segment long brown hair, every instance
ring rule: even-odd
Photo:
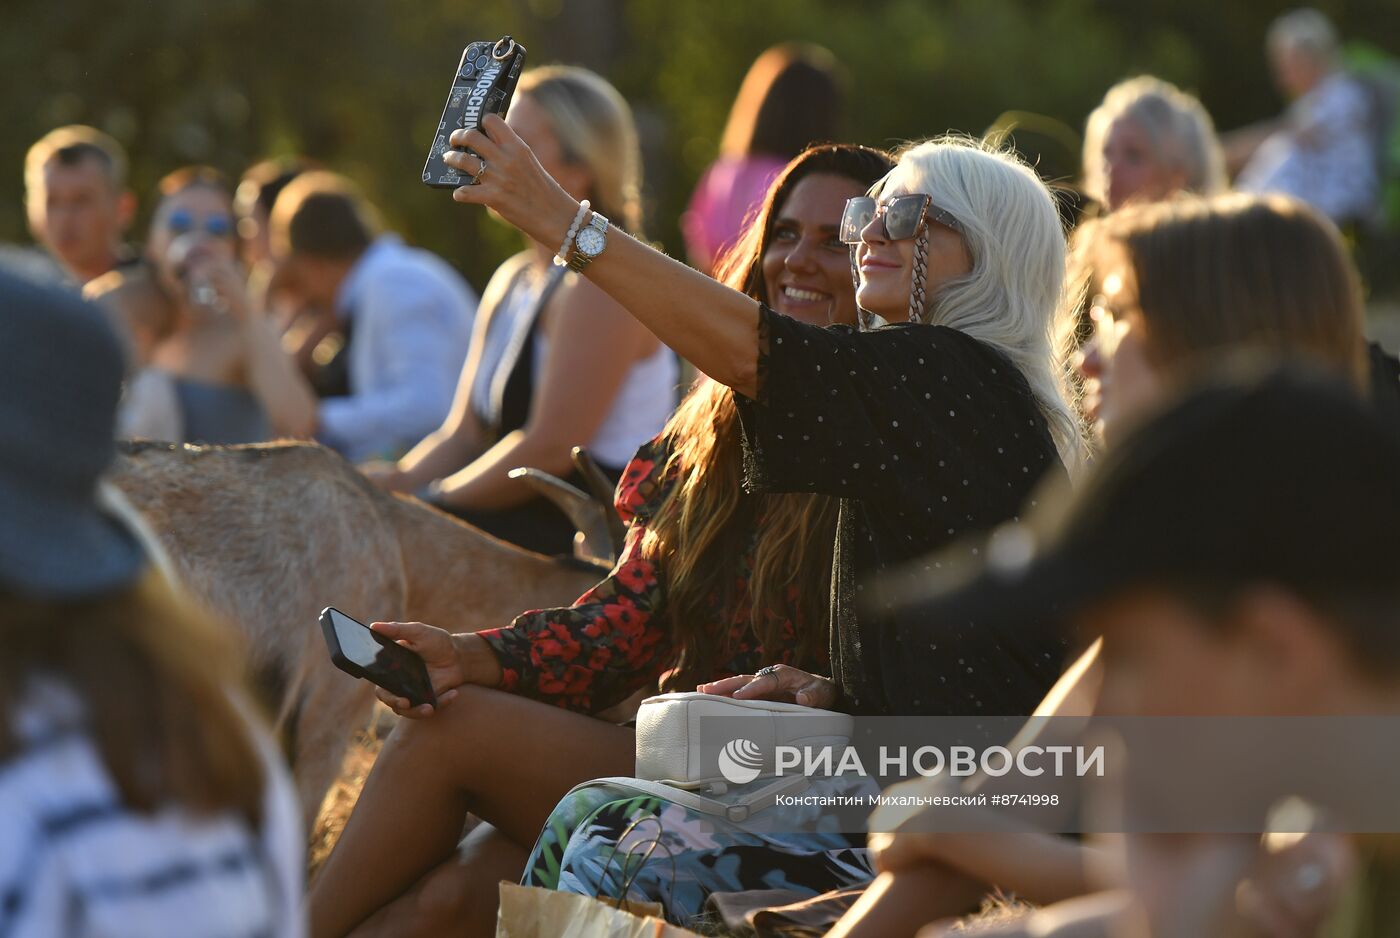
[[[22,746],[12,727],[35,677],[53,678],[81,698],[88,732],[126,806],[145,814],[173,804],[199,814],[234,811],[256,828],[262,818],[263,769],[249,729],[249,714],[242,713],[228,694],[239,678],[240,655],[213,625],[178,601],[159,574],[152,571],[130,587],[96,598],[66,601],[40,600],[0,590],[0,725],[0,761],[14,755]]]
[[[667,572],[666,608],[680,650],[674,685],[710,676],[720,652],[711,627],[718,626],[722,643],[731,623],[710,621],[716,598],[720,609],[731,610],[743,600],[750,604],[752,629],[770,657],[782,643],[781,624],[790,618],[798,627],[795,665],[813,666],[825,652],[832,552],[835,536],[835,501],[825,496],[794,494],[747,496],[742,491],[741,441],[737,409],[731,389],[702,376],[662,431],[668,454],[664,474],[678,480],[660,505],[643,542],[643,555],[658,558]],[[768,302],[760,265],[780,211],[799,180],[817,173],[839,175],[868,186],[892,169],[893,159],[881,151],[850,145],[814,147],[797,156],[772,185],[757,218],[720,266],[721,280],[762,302]],[[746,594],[739,596],[738,565],[756,525],[759,529]]]
[[[1206,199],[1187,198],[1124,210],[1104,220],[1096,244],[1098,254],[1121,245],[1135,276],[1147,355],[1158,365],[1175,367],[1211,353],[1258,345],[1270,352],[1304,356],[1346,374],[1359,387],[1365,387],[1368,371],[1361,290],[1358,276],[1336,227],[1310,207],[1288,197],[1235,194]]]
[[[721,138],[720,154],[735,157],[763,154],[784,159],[793,159],[806,147],[839,139],[841,117],[844,110],[844,92],[836,59],[827,49],[810,43],[788,42],[766,49],[752,64],[741,84]]]

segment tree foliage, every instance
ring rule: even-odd
[[[1076,131],[1109,84],[1128,75],[1150,71],[1197,91],[1225,129],[1272,114],[1282,106],[1269,82],[1261,41],[1266,25],[1291,3],[1199,0],[675,0],[375,0],[352,4],[315,0],[62,0],[7,0],[0,12],[1,119],[0,153],[0,240],[24,240],[21,164],[27,145],[52,126],[81,120],[109,130],[130,149],[133,188],[144,197],[162,173],[187,162],[207,162],[235,174],[259,156],[305,153],[356,179],[395,227],[458,264],[478,285],[517,242],[515,235],[418,181],[427,142],[462,45],[509,31],[528,46],[531,64],[562,61],[588,65],[612,79],[634,105],[647,146],[649,232],[673,249],[678,243],[676,219],[697,176],[713,156],[730,103],[747,66],[759,51],[784,38],[814,41],[832,49],[845,66],[851,98],[846,119],[849,139],[883,146],[948,130],[980,133],[1005,110],[1023,110],[1051,116]],[[1391,0],[1338,0],[1320,4],[1345,33],[1400,54],[1400,7]]]

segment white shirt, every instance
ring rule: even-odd
[[[1308,203],[1337,222],[1374,220],[1378,211],[1379,190],[1377,145],[1371,101],[1365,89],[1356,80],[1342,72],[1335,72],[1293,103],[1286,114],[1286,126],[1266,139],[1239,175],[1236,185],[1243,192],[1287,194]]]
[[[266,732],[254,731],[266,770],[262,829],[254,831],[234,815],[195,816],[174,806],[146,816],[125,808],[97,749],[82,728],[79,700],[61,684],[35,682],[25,696],[26,707],[14,722],[20,752],[0,764],[0,935],[4,938],[160,938],[164,936],[301,938],[306,932],[303,898],[305,839],[292,784]]]
[[[639,446],[658,435],[678,402],[679,363],[674,352],[662,342],[648,358],[632,363],[603,421],[591,440],[581,442],[600,465],[617,470],[626,466]],[[499,411],[501,397],[511,367],[527,333],[536,328],[531,358],[532,372],[536,382],[543,376],[548,356],[548,339],[536,325],[540,298],[555,271],[540,277],[526,273],[518,279],[492,315],[471,393],[473,410],[484,419]]]
[[[448,414],[459,374],[467,353],[478,300],[474,291],[449,264],[429,252],[404,245],[396,236],[381,236],[359,257],[340,287],[336,308],[350,321],[349,368],[350,396],[327,399],[320,404],[318,438],[353,461],[397,457],[440,425]]]

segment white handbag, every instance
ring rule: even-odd
[[[743,700],[692,692],[664,694],[642,700],[636,719],[636,778],[609,780],[705,813],[740,822],[781,798],[804,790],[810,783],[805,774],[786,775],[752,791],[746,789],[753,781],[777,776],[776,751],[780,745],[802,748],[845,747],[853,731],[853,718],[846,714],[773,701]],[[716,738],[716,732],[734,731],[730,739]],[[744,787],[743,794],[731,794],[731,787]]]

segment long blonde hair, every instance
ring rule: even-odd
[[[527,95],[547,113],[566,160],[586,166],[592,178],[592,191],[588,196],[594,208],[627,231],[640,237],[643,223],[641,193],[642,179],[641,156],[637,132],[630,107],[620,93],[602,77],[584,68],[557,65],[528,70],[519,77],[518,93]]]
[[[1069,350],[1055,330],[1058,316],[1065,305],[1065,236],[1054,200],[1036,173],[1012,152],[984,142],[962,137],[945,136],[913,145],[900,153],[898,165],[888,178],[884,189],[931,194],[935,202],[959,220],[972,263],[971,272],[948,281],[930,298],[924,322],[957,329],[999,350],[1020,370],[1035,397],[1066,468],[1073,474],[1082,462],[1085,447],[1080,425],[1069,402]]]

